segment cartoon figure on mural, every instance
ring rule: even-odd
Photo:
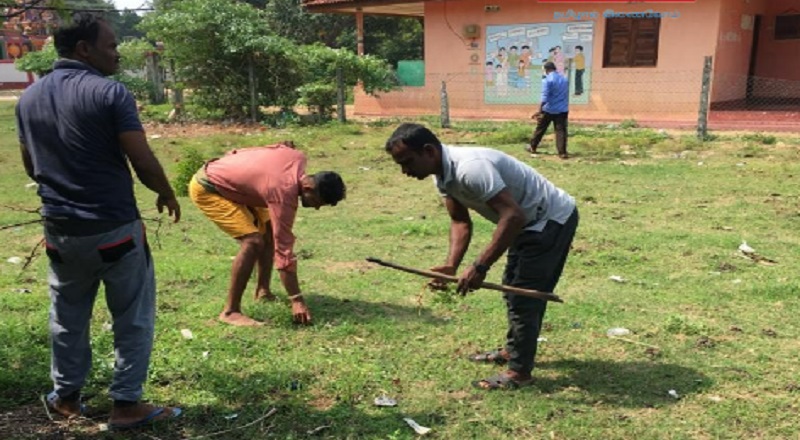
[[[495,71],[494,62],[492,61],[487,61],[484,72],[485,76],[485,84],[488,88],[494,86]]]
[[[572,59],[573,61],[572,63],[574,67],[575,71],[575,82],[574,95],[579,96],[583,94],[583,75],[585,71],[585,57],[583,53],[583,46],[577,45],[575,48],[575,54]]]
[[[498,64],[496,67],[495,85],[496,95],[499,97],[504,97],[508,96],[508,72],[504,68],[503,64]]]
[[[539,80],[544,62],[551,61],[556,65],[557,72],[567,78],[570,85],[570,102],[577,104],[588,103],[591,80],[592,43],[594,28],[593,22],[583,22],[518,24],[492,26],[487,26],[485,38],[484,102],[491,104],[538,104],[541,98],[541,84]]]

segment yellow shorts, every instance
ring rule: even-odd
[[[198,183],[193,177],[189,186],[189,196],[193,203],[212,221],[224,232],[235,238],[255,233],[266,234],[270,220],[268,207],[250,207],[233,202],[208,190]]]

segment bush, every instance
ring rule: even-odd
[[[148,99],[155,86],[152,82],[145,79],[130,75],[123,72],[111,77],[123,84],[134,96],[138,100],[143,101]]]
[[[177,166],[177,174],[172,183],[175,193],[179,196],[188,196],[188,185],[195,174],[206,161],[206,160],[195,148],[185,148]]]
[[[306,106],[323,120],[328,120],[333,112],[337,97],[337,90],[335,86],[330,84],[316,82],[314,83],[305,84],[297,89],[299,97],[298,104]]]

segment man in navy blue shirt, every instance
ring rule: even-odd
[[[567,79],[556,71],[556,65],[552,62],[545,62],[544,67],[546,75],[542,82],[542,94],[540,110],[532,117],[538,121],[529,146],[525,149],[532,154],[536,154],[539,144],[552,121],[554,125],[558,155],[563,159],[568,159],[567,146],[567,130],[569,87]]]
[[[130,164],[143,184],[157,194],[156,205],[160,213],[165,207],[177,223],[180,217],[180,207],[161,166],[148,145],[133,97],[123,85],[105,77],[117,72],[120,58],[114,33],[106,22],[89,14],[77,14],[69,25],[60,28],[53,37],[60,59],[54,65],[52,71],[27,89],[21,97],[16,110],[22,158],[27,174],[38,183],[44,221],[46,252],[50,261],[50,328],[52,347],[51,374],[55,389],[47,397],[48,406],[66,418],[83,414],[80,396],[91,366],[90,325],[93,305],[100,283],[104,283],[106,302],[113,319],[115,362],[110,394],[114,402],[109,422],[112,429],[131,428],[179,415],[181,409],[155,406],[140,402],[148,369],[153,340],[155,315],[155,280],[153,263],[134,195]]]

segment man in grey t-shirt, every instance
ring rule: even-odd
[[[481,284],[492,265],[508,250],[507,261],[503,277],[503,284],[549,292],[553,291],[561,275],[578,223],[578,214],[574,198],[554,185],[529,166],[502,152],[486,148],[444,146],[431,131],[421,125],[407,123],[398,127],[386,143],[385,148],[406,175],[420,179],[433,175],[437,189],[443,197],[451,219],[450,246],[446,263],[431,270],[454,276],[469,246],[472,235],[472,223],[468,209],[474,210],[497,226],[488,245],[480,252],[478,258],[460,274],[457,290],[463,294]],[[505,347],[470,356],[470,360],[509,366],[506,371],[495,376],[473,382],[473,386],[482,389],[517,388],[531,383],[538,339],[546,307],[546,301],[505,292],[509,323]]]

